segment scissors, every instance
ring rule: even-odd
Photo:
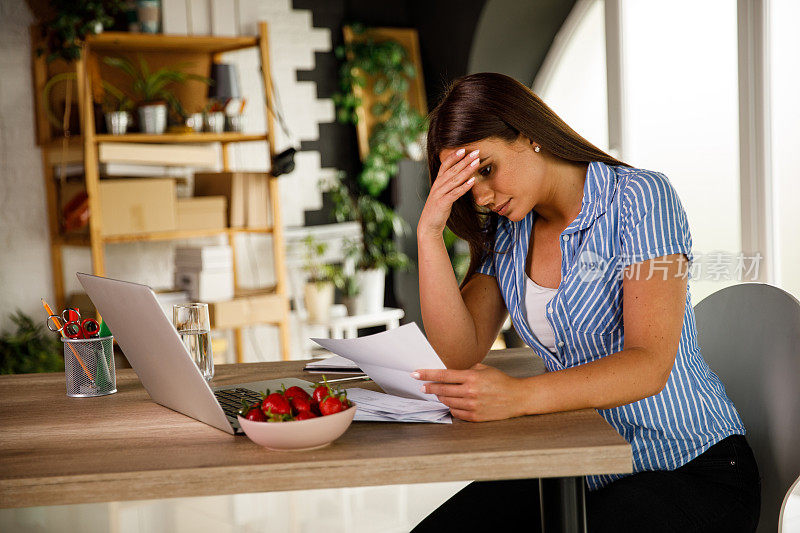
[[[70,339],[85,339],[97,337],[100,329],[99,323],[95,319],[91,318],[82,319],[78,309],[74,308],[69,308],[62,311],[61,315],[49,315],[47,324],[50,331],[57,332],[62,332],[64,336]],[[54,330],[54,325],[59,324],[58,318],[64,321],[64,325],[60,327],[56,326]]]

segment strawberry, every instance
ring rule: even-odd
[[[279,392],[275,392],[264,397],[261,403],[261,409],[265,414],[284,415],[291,414],[291,407],[289,402],[285,396]]]
[[[320,410],[323,416],[334,414],[340,412],[344,410],[341,400],[335,396],[327,396],[320,405]]]
[[[326,396],[333,394],[333,391],[330,386],[327,382],[325,375],[323,375],[323,382],[315,384],[317,385],[312,395],[313,399],[318,403],[322,403]]]
[[[330,387],[326,384],[317,386],[313,392],[312,399],[318,404],[322,402],[326,396],[328,396],[331,391]]]
[[[312,401],[310,397],[304,398],[299,396],[295,396],[290,399],[290,403],[292,408],[292,412],[296,415],[302,412],[312,412]]]
[[[260,422],[266,422],[267,419],[260,407],[254,407],[248,411],[245,417],[248,420]]]
[[[290,399],[290,400],[295,397],[299,397],[310,400],[311,397],[305,390],[298,386],[292,386],[284,390],[284,396]]]
[[[310,411],[301,411],[295,416],[295,420],[305,420],[318,417],[319,416]]]

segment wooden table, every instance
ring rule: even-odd
[[[577,479],[582,494],[583,475],[632,472],[631,446],[592,409],[481,423],[454,420],[453,424],[423,424],[355,422],[342,437],[326,448],[305,452],[273,452],[257,446],[244,436],[233,436],[152,402],[131,368],[117,371],[118,394],[95,398],[67,398],[63,373],[0,376],[0,504],[1,508],[340,487],[453,481],[528,478]],[[212,386],[286,377],[314,380],[318,377],[302,372],[303,361],[218,365]],[[529,349],[492,351],[485,362],[519,378],[544,372],[543,364]],[[348,385],[380,389],[373,383],[355,382]]]

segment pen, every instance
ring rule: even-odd
[[[335,379],[331,380],[327,380],[328,383],[332,383],[350,381],[358,381],[362,380],[367,381],[371,381],[371,378],[369,376],[365,375],[366,376],[360,376],[344,378]]]

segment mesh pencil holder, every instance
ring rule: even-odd
[[[66,395],[72,397],[93,397],[107,395],[117,392],[113,348],[113,336],[99,338],[85,339],[73,339],[63,338],[66,382]]]

